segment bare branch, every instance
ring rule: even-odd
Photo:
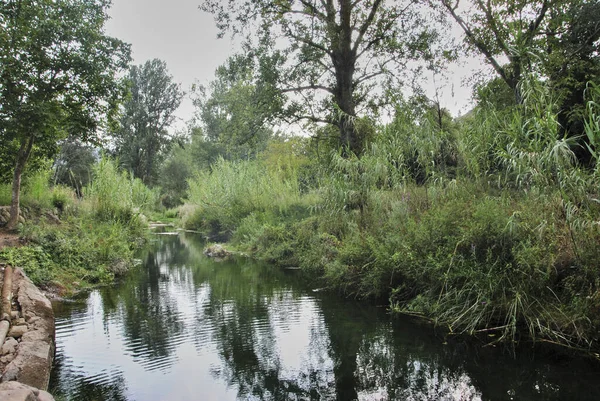
[[[383,0],[375,0],[373,4],[369,14],[367,18],[360,28],[358,36],[355,42],[352,50],[353,54],[356,54],[359,46],[362,42],[365,34],[375,19],[378,10]]]
[[[333,89],[322,85],[307,85],[305,86],[301,86],[297,87],[287,88],[281,90],[282,93],[297,92],[299,92],[307,90],[322,90],[327,92],[333,94],[335,93]]]

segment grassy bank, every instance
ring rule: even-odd
[[[112,282],[116,276],[124,273],[133,263],[133,254],[136,246],[145,240],[147,223],[144,216],[157,202],[157,193],[148,189],[139,181],[118,170],[115,163],[107,159],[103,159],[94,166],[92,183],[85,190],[83,198],[78,199],[72,190],[65,187],[49,187],[47,173],[37,174],[24,188],[24,206],[33,210],[30,217],[19,229],[19,233],[25,240],[25,245],[17,248],[7,248],[0,251],[0,258],[11,265],[21,267],[36,284],[42,287],[51,287],[65,293],[92,286]],[[31,182],[35,183],[37,197],[30,193]],[[54,212],[58,215],[60,222],[53,216]]]
[[[560,138],[557,109],[541,85],[524,88],[525,104],[500,110],[482,103],[472,115],[459,121],[445,120],[426,109],[398,108],[395,121],[379,129],[362,157],[344,157],[334,150],[313,165],[304,164],[305,154],[280,151],[278,160],[267,154],[253,161],[219,162],[190,181],[187,205],[182,208],[183,224],[220,240],[229,239],[233,245],[257,257],[280,265],[299,266],[321,284],[352,297],[385,300],[392,310],[421,314],[457,333],[484,333],[491,341],[508,342],[530,339],[548,341],[577,349],[599,350],[597,334],[600,327],[600,200],[600,172],[596,147],[600,142],[597,107],[598,89],[590,94],[586,132],[591,161],[585,164],[578,162],[571,138]]]

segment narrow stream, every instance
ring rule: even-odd
[[[135,400],[139,401],[216,400],[559,400],[600,400],[600,372],[597,365],[589,361],[560,358],[547,353],[534,355],[531,349],[520,350],[516,358],[499,349],[468,345],[455,340],[447,344],[442,335],[429,326],[407,318],[390,317],[384,309],[313,291],[300,281],[295,271],[282,271],[267,265],[247,260],[216,262],[202,255],[203,245],[198,237],[192,234],[159,235],[140,256],[144,263],[117,285],[92,292],[72,301],[55,303],[57,352],[50,390],[57,400]]]

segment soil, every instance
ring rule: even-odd
[[[6,247],[15,247],[22,246],[23,244],[18,234],[11,230],[7,230],[4,228],[0,228],[0,250]]]

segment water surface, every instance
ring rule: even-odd
[[[453,341],[449,343],[431,327],[408,318],[390,317],[384,309],[317,292],[302,282],[295,271],[282,271],[271,266],[247,260],[216,262],[202,255],[203,244],[193,233],[176,236],[158,235],[141,255],[144,264],[115,286],[94,291],[70,302],[55,303],[57,352],[50,390],[59,400],[110,400],[164,401],[185,400],[547,400],[600,400],[600,373],[595,363],[520,350],[516,358],[501,350]]]

